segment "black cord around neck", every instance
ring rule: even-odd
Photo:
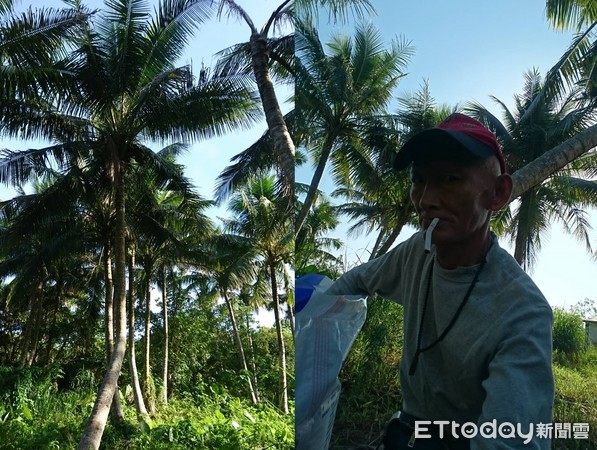
[[[414,357],[410,364],[409,373],[410,376],[414,375],[418,364],[419,355],[433,347],[443,340],[449,331],[451,330],[460,314],[466,304],[482,270],[486,263],[486,257],[492,244],[491,243],[472,280],[463,299],[460,304],[451,320],[445,329],[437,339],[429,345],[421,349],[421,347],[423,324],[429,298],[429,293],[432,281],[433,267],[435,262],[435,258],[432,259],[428,273],[425,297],[422,310],[417,337],[417,345]]]

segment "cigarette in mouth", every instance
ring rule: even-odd
[[[426,231],[425,236],[425,243],[424,248],[426,253],[428,253],[431,251],[432,239],[432,234],[439,221],[439,218],[435,217],[432,221]]]

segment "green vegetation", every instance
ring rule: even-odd
[[[292,229],[288,211],[292,196],[289,176],[293,146],[273,90],[273,81],[287,83],[292,62],[291,36],[281,36],[293,14],[292,5],[284,2],[272,14],[259,39],[223,50],[214,68],[183,63],[187,45],[206,21],[226,13],[241,16],[254,28],[243,9],[233,1],[107,0],[97,11],[78,1],[65,1],[63,9],[23,7],[12,0],[0,0],[0,138],[27,141],[28,150],[0,149],[0,183],[14,189],[14,197],[0,202],[0,365],[7,380],[3,386],[0,434],[1,448],[241,448],[292,447],[293,438],[292,416],[293,367],[292,338],[292,297],[287,267],[292,257]],[[209,210],[216,202],[200,196],[195,186],[177,159],[191,144],[254,126],[262,116],[275,116],[274,140],[285,139],[285,147],[270,141],[258,147],[261,165],[245,170],[242,179],[223,179],[216,199],[228,209],[216,220]],[[273,329],[259,325],[259,308],[271,311],[276,320]],[[270,46],[278,48],[276,61],[269,60]],[[278,173],[275,161],[284,162],[283,173]]]
[[[584,328],[581,315],[569,312],[557,307],[554,311],[553,343],[554,357],[554,361],[564,363],[577,360],[585,353],[589,344],[588,339],[587,332]]]
[[[264,449],[269,448],[294,449],[294,430],[293,415],[285,415],[267,401],[256,406],[231,394],[223,385],[199,383],[193,386],[194,392],[181,392],[166,405],[159,405],[155,416],[148,422],[136,420],[134,408],[129,405],[124,408],[125,422],[117,424],[108,424],[100,448],[115,450],[126,449]],[[95,376],[88,371],[82,371],[72,382],[70,387],[63,389],[59,387],[64,377],[59,369],[43,370],[38,368],[24,369],[4,368],[0,370],[1,391],[0,422],[0,449],[7,450],[36,449],[75,449],[93,405],[95,390],[91,382]],[[127,405],[126,394],[120,399]]]

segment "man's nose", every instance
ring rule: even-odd
[[[418,201],[418,205],[421,210],[433,210],[439,208],[440,198],[440,194],[438,186],[432,183],[427,182],[422,187]]]

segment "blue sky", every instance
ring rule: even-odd
[[[458,104],[463,106],[470,101],[479,102],[501,119],[501,109],[489,98],[493,94],[512,109],[514,94],[523,90],[523,73],[535,66],[543,75],[551,68],[570,45],[573,33],[552,30],[545,19],[544,0],[504,0],[497,2],[470,0],[447,1],[443,0],[408,1],[402,0],[374,1],[378,16],[368,18],[389,41],[396,36],[410,41],[416,50],[407,67],[407,74],[395,91],[395,97],[400,97],[419,89],[425,79],[429,81],[431,92],[437,103]],[[570,306],[588,297],[597,300],[597,294],[594,281],[597,265],[586,252],[583,245],[564,233],[560,225],[554,224],[546,237],[532,276],[552,306]],[[347,240],[344,252],[350,265],[368,257],[368,249],[372,247],[375,236],[364,236],[358,239]],[[312,170],[310,166],[297,171],[297,181],[309,182]],[[320,27],[321,35],[334,31],[345,32],[352,28],[326,25]],[[334,189],[328,176],[320,186],[327,194]],[[597,233],[591,231],[591,244],[597,247]],[[345,225],[335,236],[346,240]],[[591,223],[597,224],[597,211],[591,211]],[[398,240],[405,240],[414,230],[406,230]],[[500,242],[502,246],[513,252],[508,242]]]

